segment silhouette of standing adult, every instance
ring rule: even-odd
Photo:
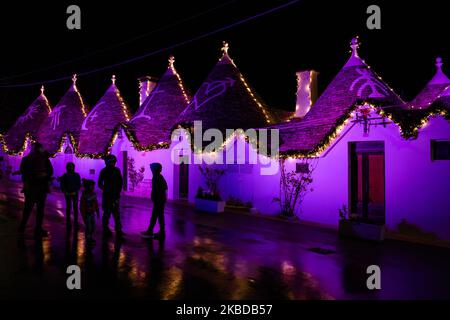
[[[47,196],[50,190],[50,184],[53,173],[53,168],[48,155],[44,150],[41,144],[37,142],[33,144],[30,154],[23,158],[20,165],[20,171],[24,185],[23,191],[25,196],[25,202],[23,212],[22,220],[19,227],[19,232],[24,232],[28,220],[35,205],[37,211],[36,215],[35,236],[40,237],[48,235],[48,232],[42,228],[44,216],[45,204]]]
[[[152,163],[150,166],[153,176],[152,180],[152,184],[151,199],[153,203],[153,208],[150,222],[149,226],[147,230],[141,233],[142,237],[146,238],[165,239],[165,227],[164,210],[165,204],[167,200],[167,183],[161,173],[162,171],[162,165],[159,163]],[[157,221],[159,222],[159,231],[157,234],[153,234],[153,230]]]
[[[60,179],[60,186],[61,190],[64,194],[66,203],[66,227],[68,231],[71,229],[71,210],[73,207],[73,213],[74,227],[76,231],[78,228],[78,211],[79,193],[81,186],[81,179],[79,174],[75,170],[75,165],[72,161],[66,164],[66,172]]]
[[[102,198],[102,203],[103,215],[102,219],[103,227],[103,232],[105,236],[111,236],[112,234],[109,228],[109,222],[111,214],[113,215],[115,226],[116,236],[120,237],[124,236],[121,223],[119,207],[120,203],[120,196],[123,184],[122,176],[120,170],[116,167],[117,159],[114,155],[107,155],[104,160],[106,166],[101,170],[98,182],[99,188],[103,191]]]

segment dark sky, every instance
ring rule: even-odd
[[[358,34],[362,43],[360,54],[385,81],[406,99],[410,99],[418,92],[434,73],[434,60],[437,55],[443,56],[445,70],[449,70],[450,61],[448,12],[441,1],[427,1],[420,4],[410,1],[330,1],[304,0],[287,8],[231,29],[147,58],[102,72],[79,78],[78,87],[91,108],[108,87],[113,73],[117,75],[119,87],[132,109],[136,110],[138,102],[138,89],[137,78],[144,75],[160,76],[166,67],[168,55],[175,54],[176,67],[189,89],[194,93],[219,58],[222,39],[230,42],[230,55],[261,97],[271,106],[293,110],[296,86],[295,71],[313,69],[319,71],[319,90],[323,90],[349,57],[349,40]],[[0,86],[39,82],[58,78],[112,64],[184,41],[288,2],[290,0],[262,1],[227,0],[217,1],[117,1],[34,1],[27,5],[21,1],[2,1],[0,11],[1,44],[0,75]],[[21,88],[0,88],[0,129],[5,130],[38,95],[40,85]],[[66,7],[71,4],[78,4],[82,11],[82,31],[71,31],[66,28]],[[367,30],[366,25],[366,7],[371,4],[380,5],[382,12],[382,30]],[[46,85],[46,92],[51,104],[55,105],[70,85],[70,80]],[[79,59],[71,63],[54,66],[75,59]],[[186,19],[203,12],[207,12],[195,18]],[[129,43],[116,46],[125,41]],[[136,41],[129,41],[140,36]]]

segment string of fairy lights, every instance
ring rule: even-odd
[[[169,59],[169,68],[176,77],[177,78],[177,82],[180,88],[186,103],[188,104],[190,103],[190,99],[186,91],[182,80],[181,77],[176,70],[174,66],[175,60],[174,56],[172,54]]]
[[[81,106],[81,110],[83,114],[84,117],[88,116],[87,115],[87,109],[83,99],[78,89],[76,84],[77,80],[77,74],[74,74],[72,78],[73,86],[74,91],[75,91],[78,96]]]
[[[255,103],[261,111],[266,119],[266,123],[269,124],[273,123],[273,119],[271,119],[271,118],[268,111],[256,96],[256,95],[251,88],[241,73],[238,70],[238,76],[240,80],[243,84],[245,88]],[[223,52],[222,57],[218,60],[221,61],[225,59],[227,59],[237,70],[237,67],[233,60],[229,55],[228,53],[229,47],[229,43],[225,41],[224,40],[221,50]]]
[[[126,121],[129,121],[131,117],[128,106],[122,96],[119,90],[116,85],[116,77],[117,76],[113,75],[111,81],[112,79],[113,88],[117,98],[120,104],[124,117]]]
[[[280,158],[288,159],[309,158],[315,158],[320,156],[325,150],[329,148],[340,135],[345,128],[355,116],[355,112],[362,106],[368,107],[381,116],[386,118],[399,127],[400,134],[405,139],[417,138],[419,130],[425,127],[432,118],[438,116],[445,117],[449,117],[449,112],[447,109],[440,107],[431,107],[420,114],[414,111],[410,115],[408,120],[403,115],[406,110],[397,111],[393,107],[392,110],[380,108],[375,102],[369,101],[364,101],[362,102],[357,102],[350,108],[338,119],[333,127],[329,132],[315,147],[310,150],[293,150],[285,151],[280,153]]]
[[[41,92],[40,96],[44,101],[44,103],[47,109],[48,113],[49,114],[50,114],[52,109],[51,108],[50,104],[46,96],[45,95],[45,89],[43,85],[41,87]]]

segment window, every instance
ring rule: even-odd
[[[73,154],[73,151],[71,147],[69,146],[67,146],[64,151],[64,154]]]
[[[310,168],[308,163],[296,163],[296,173],[301,173],[306,174],[310,172]]]
[[[434,160],[450,160],[450,140],[431,140],[431,159]]]

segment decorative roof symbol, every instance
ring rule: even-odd
[[[17,124],[23,124],[25,121],[33,119],[33,114],[37,112],[38,112],[39,106],[36,104],[34,104],[28,108],[26,112],[26,113],[19,117],[18,121],[17,119]]]
[[[60,118],[62,113],[63,113],[63,109],[67,108],[66,107],[66,105],[61,105],[57,107],[51,112],[51,113],[49,117],[51,117],[51,121],[52,129],[55,130],[59,126],[60,122]]]
[[[204,97],[203,101],[198,102],[197,94],[191,102],[194,106],[196,110],[206,103],[224,94],[227,90],[229,88],[233,87],[236,81],[228,76],[225,80],[218,80],[210,82],[204,82],[201,88],[204,90]]]
[[[158,88],[160,86],[157,86],[149,95],[146,99],[144,103],[145,103],[145,107],[144,105],[140,110],[131,120],[132,121],[134,121],[140,118],[143,118],[149,120],[153,119],[148,115],[148,109],[151,104],[151,102],[156,95],[157,94],[164,93],[165,91]]]
[[[98,108],[102,106],[104,104],[103,100],[102,102],[98,103],[85,119],[83,122],[81,129],[82,130],[88,130],[88,124],[96,118],[98,117],[98,111],[97,113]]]
[[[381,98],[386,97],[387,93],[388,93],[382,82],[375,78],[368,69],[362,68],[355,69],[359,75],[352,83],[350,87],[350,92],[356,89],[357,85],[360,85],[357,92],[357,97],[362,97],[363,91],[367,88],[369,88],[371,93],[367,97],[374,98]]]

